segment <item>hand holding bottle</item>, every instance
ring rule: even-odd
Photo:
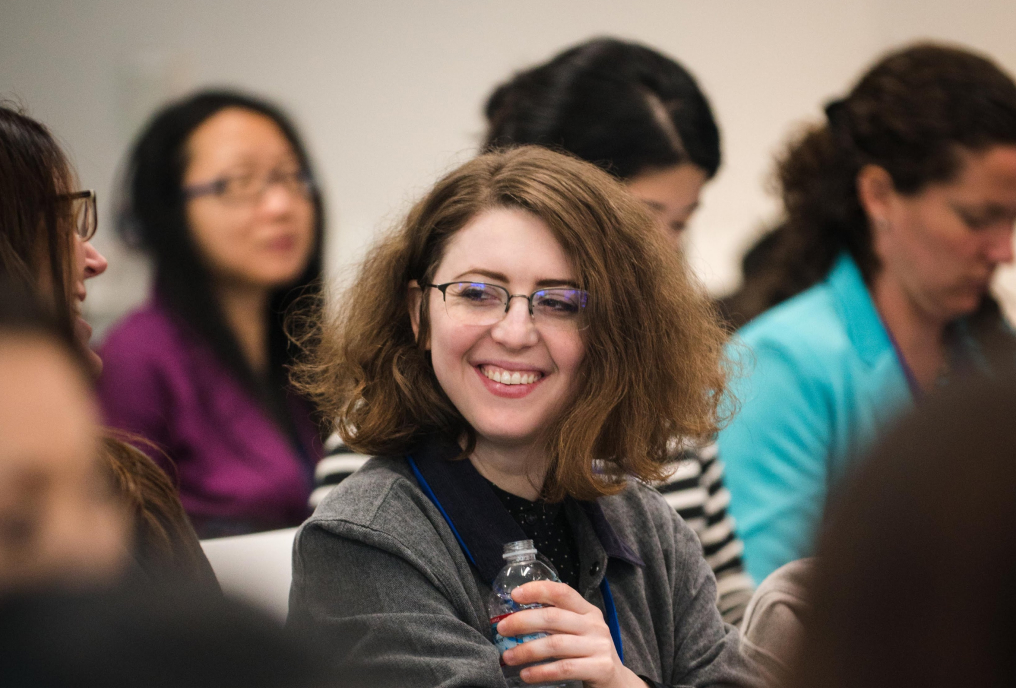
[[[545,633],[549,635],[513,647],[502,655],[502,661],[511,666],[554,660],[522,669],[521,678],[528,683],[545,683],[583,680],[588,688],[645,688],[646,684],[635,674],[623,666],[617,653],[608,627],[601,611],[567,584],[550,581],[535,581],[515,588],[511,594],[514,601],[520,605],[541,604],[541,608],[528,609],[514,613],[498,623],[496,632],[506,637]]]

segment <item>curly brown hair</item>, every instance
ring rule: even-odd
[[[450,238],[480,212],[496,208],[523,209],[544,221],[573,263],[580,286],[591,294],[588,309],[590,327],[583,331],[585,349],[576,396],[548,428],[550,463],[541,496],[554,502],[568,495],[585,500],[619,491],[628,475],[646,481],[661,479],[668,456],[668,444],[679,438],[704,440],[714,434],[726,375],[722,362],[725,337],[705,294],[679,256],[666,245],[648,212],[614,178],[589,163],[532,145],[481,155],[445,176],[410,212],[401,226],[374,246],[331,320],[311,325],[301,339],[311,343],[306,360],[293,371],[297,386],[315,400],[349,446],[367,454],[402,454],[429,432],[453,438],[466,438],[464,457],[472,451],[476,435],[439,386],[423,342],[427,342],[427,308],[422,309],[419,338],[414,336],[409,313],[409,282],[430,283]]]
[[[991,60],[962,49],[932,44],[919,44],[888,54],[868,70],[847,96],[826,106],[827,122],[808,128],[793,141],[777,164],[776,179],[786,214],[776,233],[769,237],[769,266],[752,279],[750,299],[739,302],[739,313],[746,320],[824,279],[838,255],[845,250],[852,255],[868,283],[879,269],[867,217],[857,196],[856,177],[864,166],[872,164],[887,170],[897,191],[916,195],[929,184],[950,181],[961,169],[960,151],[982,151],[995,144],[1016,144],[1016,83]]]

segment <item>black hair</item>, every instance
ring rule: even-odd
[[[70,287],[74,230],[69,203],[64,200],[72,182],[72,174],[65,156],[46,127],[13,107],[0,103],[0,278],[20,283],[34,290],[38,288],[42,275],[48,275],[52,286],[53,315],[59,327],[66,335],[73,331]]]
[[[124,198],[118,229],[126,241],[145,250],[154,260],[156,294],[173,315],[209,344],[220,361],[276,419],[289,426],[284,399],[288,369],[294,355],[285,331],[285,319],[296,310],[311,320],[320,304],[324,218],[323,202],[307,152],[291,120],[277,106],[249,95],[223,90],[203,91],[168,105],[151,119],[134,144],[129,157],[124,183]],[[262,115],[274,121],[292,148],[299,163],[311,181],[311,199],[314,210],[314,248],[306,269],[293,284],[272,291],[268,314],[269,373],[266,381],[259,381],[228,324],[213,291],[211,279],[189,230],[182,182],[187,163],[187,145],[192,133],[209,118],[226,108],[238,108]]]
[[[521,72],[495,89],[486,102],[485,113],[488,125],[484,151],[512,145],[536,144],[563,150],[602,167],[624,181],[644,172],[689,162],[701,168],[711,179],[720,165],[720,135],[707,99],[690,73],[673,60],[645,46],[610,38],[597,38],[566,50],[546,63]]]

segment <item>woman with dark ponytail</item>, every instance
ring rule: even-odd
[[[806,132],[789,149],[777,169],[786,214],[759,297],[762,302],[790,298],[740,331],[745,374],[735,392],[741,412],[720,435],[720,451],[727,465],[733,512],[745,541],[748,570],[758,581],[783,563],[811,554],[812,539],[829,493],[887,423],[901,411],[962,370],[990,370],[993,361],[1013,358],[1013,338],[988,290],[996,266],[1013,261],[1013,226],[1016,219],[1016,84],[991,61],[963,50],[934,45],[918,45],[890,54],[873,66],[846,97],[826,107],[827,122]]]

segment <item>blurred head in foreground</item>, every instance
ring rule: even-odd
[[[818,577],[813,591],[814,615],[809,622],[793,687],[880,688],[1012,685],[1016,670],[1016,637],[1012,621],[1016,614],[1016,463],[1013,459],[1016,430],[1011,418],[1016,405],[1016,380],[982,382],[930,401],[886,438],[849,487],[840,494],[820,541]]]
[[[608,38],[598,38],[567,49],[545,63],[521,72],[496,88],[488,98],[485,109],[488,126],[484,148],[488,150],[514,145],[535,144],[565,151],[597,165],[624,181],[630,192],[645,203],[672,244],[679,246],[686,226],[697,207],[702,186],[714,176],[720,164],[720,135],[709,104],[692,75],[674,60],[646,46]]]
[[[240,604],[191,590],[174,592],[167,590],[156,596],[142,590],[96,591],[20,594],[0,600],[0,685],[48,688],[315,688],[327,685],[342,685],[342,679],[328,675],[312,640],[281,629],[274,621]]]
[[[107,464],[99,459],[100,440],[96,420],[96,409],[88,387],[86,362],[76,345],[54,321],[46,317],[29,292],[8,280],[0,283],[0,590],[70,583],[80,584],[99,583],[116,577],[128,557],[128,517],[116,494]]]

